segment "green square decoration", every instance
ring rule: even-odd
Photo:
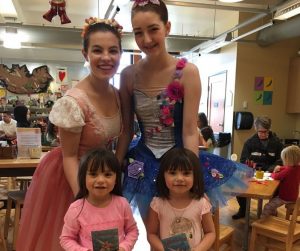
[[[259,104],[262,105],[263,103],[263,91],[254,91],[254,102],[255,104]]]
[[[273,92],[271,91],[264,91],[263,94],[263,105],[272,105],[272,96]]]

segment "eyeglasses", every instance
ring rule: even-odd
[[[269,132],[269,130],[258,130],[257,133],[262,134],[268,134]]]

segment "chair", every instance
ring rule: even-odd
[[[1,224],[0,227],[1,225],[0,230],[0,238],[1,242],[0,246],[1,245],[3,246],[3,250],[6,251],[7,251],[6,242],[6,241],[3,234],[3,230],[2,219],[0,223]],[[3,201],[0,201],[0,210],[4,205]]]
[[[4,238],[7,239],[8,235],[9,226],[12,206],[13,201],[15,205],[15,212],[13,226],[13,250],[16,250],[16,242],[18,233],[20,217],[21,217],[21,209],[23,206],[26,192],[25,190],[22,190],[18,191],[9,191],[8,194],[7,206],[5,219],[4,232]]]
[[[217,204],[216,206],[213,213],[213,218],[216,234],[216,239],[213,245],[212,250],[217,251],[221,250],[224,251],[232,251],[233,249],[233,236],[234,228],[232,228],[232,227],[220,224],[219,219],[220,216],[219,207]]]
[[[294,242],[300,239],[300,226],[297,222],[297,217],[300,212],[299,208],[300,206],[300,198],[298,198],[295,205],[291,221],[277,217],[271,216],[255,221],[252,225],[252,231],[249,251],[255,251],[255,245],[257,240],[260,241],[260,246],[264,246],[265,250],[274,249],[278,250],[291,251],[293,246]]]
[[[290,220],[290,216],[292,216],[294,210],[295,204],[296,203],[287,203],[289,204],[285,204],[286,212],[286,214],[285,219]]]

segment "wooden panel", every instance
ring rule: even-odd
[[[286,109],[288,113],[300,113],[300,100],[299,96],[300,90],[300,57],[294,57],[296,58],[292,58],[290,62],[289,73],[288,87],[287,94],[287,104]]]

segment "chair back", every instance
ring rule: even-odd
[[[297,219],[299,215],[300,217],[300,198],[299,196],[295,204],[295,206],[293,212],[293,213],[290,224],[289,225],[287,240],[287,242],[292,241],[294,233],[295,228],[297,223]]]

